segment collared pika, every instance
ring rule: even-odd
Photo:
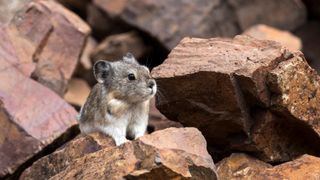
[[[93,88],[86,102],[80,110],[79,121],[80,129],[82,133],[101,132],[112,137],[117,145],[127,142],[126,135],[127,135],[135,139],[144,135],[148,123],[149,103],[151,98],[155,95],[157,88],[155,80],[150,75],[149,69],[145,66],[139,65],[138,63],[131,53],[127,53],[122,60],[111,62],[102,60],[98,61],[94,64],[93,71],[95,77],[98,82]]]

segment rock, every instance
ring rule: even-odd
[[[146,52],[148,49],[144,43],[142,38],[135,32],[127,32],[129,33],[125,33],[113,35],[109,36],[106,38],[92,51],[91,55],[91,59],[95,62],[102,59],[105,60],[114,61],[122,58],[127,52],[131,52],[135,57],[137,59],[141,58]]]
[[[86,44],[81,57],[80,60],[80,64],[84,70],[90,70],[91,72],[92,68],[92,64],[90,56],[91,53],[97,45],[97,43],[93,37],[89,37]]]
[[[320,146],[318,106],[320,104],[317,90],[319,85],[318,75],[308,66],[301,53],[293,53],[276,42],[256,39],[245,36],[238,36],[233,39],[224,39],[216,38],[210,39],[184,38],[177,47],[173,49],[163,64],[155,68],[152,72],[152,76],[156,78],[158,84],[161,89],[161,96],[157,95],[157,107],[168,119],[180,122],[184,126],[197,127],[205,136],[209,145],[220,151],[241,150],[251,152],[267,162],[282,162],[290,160],[303,153],[319,154]],[[289,130],[283,133],[283,129]]]
[[[232,148],[248,152],[263,161],[268,162],[277,163],[281,163],[292,160],[301,155],[307,153],[307,154],[319,156],[320,155],[319,150],[320,145],[319,136],[309,127],[298,120],[294,121],[288,120],[287,118],[277,114],[273,113],[269,110],[258,109],[254,109],[252,115],[253,121],[254,119],[254,124],[251,129],[250,137],[250,142],[245,145],[241,144],[237,146],[233,143]]]
[[[309,179],[314,180],[319,179],[320,175],[318,170],[320,165],[320,158],[308,155],[304,155],[295,160],[272,167],[272,166],[254,158],[244,154],[232,154],[230,157],[226,158],[217,164],[217,172],[221,180],[234,179]]]
[[[319,124],[320,116],[320,78],[315,70],[310,67],[306,62],[302,54],[298,55],[291,58],[286,61],[279,63],[276,68],[269,72],[267,79],[269,89],[271,93],[271,109],[284,116],[289,119],[293,119],[295,121],[300,121],[304,123],[313,129],[319,136],[320,134],[320,122]]]
[[[93,65],[91,61],[90,55],[93,50],[96,46],[97,44],[96,40],[92,37],[88,37],[87,41],[81,56],[80,61],[77,66],[73,76],[74,77],[80,78],[86,80],[89,85],[92,86],[96,83],[96,80],[93,75],[92,68]]]
[[[76,159],[98,151],[102,149],[107,150],[116,147],[112,139],[107,137],[102,134],[98,133],[94,133],[89,135],[80,135],[76,138],[68,143],[63,147],[57,150],[53,153],[49,155],[44,157],[37,161],[32,165],[31,169],[26,170],[24,174],[28,175],[22,175],[21,179],[31,179],[29,178],[38,179],[46,179],[60,173],[66,169],[72,162],[76,161]],[[31,172],[33,174],[27,174]]]
[[[273,168],[269,168],[254,175],[252,179],[263,179],[261,178],[270,179],[307,179],[314,180],[319,179],[320,175],[319,169],[320,165],[320,158],[308,155],[304,155],[299,158],[293,161],[288,162],[274,167]]]
[[[24,6],[28,4],[31,0],[13,0],[9,1],[7,0],[3,0],[1,1],[0,2],[0,23],[4,24],[8,24],[16,14],[17,13],[21,10],[22,10]]]
[[[255,24],[261,23],[288,30],[293,30],[305,22],[306,16],[306,11],[303,5],[300,1],[289,0],[281,1],[273,0],[266,2],[262,0],[240,1],[231,0],[225,1],[218,1],[204,0],[200,1],[195,5],[193,1],[182,1],[166,0],[161,2],[154,0],[111,1],[107,0],[94,0],[91,8],[93,13],[89,13],[89,24],[91,24],[94,30],[101,32],[105,31],[108,35],[111,29],[109,24],[113,24],[116,28],[129,26],[133,26],[155,38],[163,44],[169,50],[173,48],[184,36],[190,36],[206,38],[215,36],[230,37],[240,33],[249,27]],[[101,22],[109,22],[107,24]]]
[[[318,73],[320,73],[320,54],[319,50],[320,46],[320,37],[318,36],[320,32],[320,23],[316,21],[310,21],[296,30],[295,35],[299,37],[302,41],[303,47],[302,51],[311,67],[312,67],[317,70]]]
[[[272,166],[271,165],[245,154],[241,153],[235,153],[231,155],[231,156],[224,159],[217,164],[217,171],[220,180],[237,179],[252,179],[255,174],[260,172],[268,168],[272,168]]]
[[[104,147],[100,145],[89,145],[95,148],[87,153],[83,153],[85,148],[89,144],[93,144],[82,140],[71,143],[73,147],[81,147],[78,153],[78,148],[71,154],[64,157],[69,151],[61,148],[60,152],[66,152],[58,155],[59,151],[41,159],[23,173],[20,179],[58,179],[63,177],[65,179],[90,179],[94,178],[103,179],[119,179],[123,178],[130,179],[185,179],[189,178],[198,179],[217,179],[215,168],[211,157],[206,150],[206,141],[198,130],[194,128],[171,128],[159,131],[142,137],[137,140],[129,142],[117,147],[108,145]],[[102,137],[94,136],[92,142],[100,142]],[[57,161],[61,158],[70,160],[67,164]],[[56,172],[52,167],[56,167],[56,163],[59,164]],[[109,142],[107,139],[102,141]]]
[[[11,26],[17,27],[19,35],[23,38],[24,41],[28,41],[32,44],[30,51],[33,51],[32,56],[28,57],[30,59],[34,62],[36,62],[36,68],[32,73],[32,77],[41,83],[53,90],[61,96],[64,94],[68,80],[70,79],[77,64],[85,43],[87,37],[90,32],[90,28],[77,16],[64,8],[56,2],[52,1],[39,0],[28,4],[24,12],[19,13],[12,21]],[[36,19],[37,23],[33,23]]]
[[[10,56],[2,56],[3,54],[0,57],[0,81],[2,82],[0,86],[0,171],[0,178],[12,173],[22,164],[42,150],[48,145],[59,138],[68,133],[70,128],[76,124],[75,117],[77,113],[74,109],[52,91],[24,75],[16,66],[3,58]],[[6,52],[1,46],[0,51],[2,53]]]
[[[71,104],[76,106],[81,107],[85,102],[89,94],[91,89],[87,82],[81,79],[77,78],[73,78],[69,81],[67,93],[64,95],[64,99]]]
[[[169,55],[163,64],[155,68],[152,72],[152,76],[156,79],[158,84],[161,89],[161,97],[157,95],[157,108],[166,116],[170,119],[181,122],[184,126],[193,126],[198,128],[203,132],[209,143],[225,145],[231,142],[232,136],[246,136],[249,132],[251,125],[251,121],[248,113],[244,96],[240,90],[236,75],[249,78],[251,88],[255,89],[258,83],[252,81],[259,80],[259,75],[260,65],[267,66],[275,61],[280,61],[283,54],[283,50],[279,44],[271,41],[260,41],[243,36],[239,36],[233,40],[223,39],[207,39],[187,38],[183,39],[180,43]],[[262,102],[267,101],[264,94],[260,93],[252,92],[257,101]],[[256,76],[253,78],[249,77]]]
[[[104,11],[99,8],[92,3],[90,3],[87,8],[87,16],[86,20],[92,29],[93,34],[96,39],[101,40],[110,35],[113,34],[123,33],[131,30],[133,29],[129,27],[122,22],[117,19],[113,19],[107,15]],[[108,1],[109,3],[113,3],[117,4],[119,2],[120,3],[124,1]],[[99,22],[101,23],[96,23]]]
[[[148,127],[148,131],[149,133],[160,130],[165,129],[171,127],[175,127],[179,128],[180,127],[184,127],[178,122],[169,120],[162,114],[159,111],[156,107],[155,104],[155,98],[151,99],[149,115]]]
[[[283,31],[269,26],[260,24],[261,25],[256,25],[251,27],[242,34],[250,36],[257,39],[264,40],[271,40],[279,42],[284,46],[293,51],[301,50],[302,48],[302,43],[300,39],[291,33],[287,31]]]

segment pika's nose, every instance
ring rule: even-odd
[[[151,80],[148,84],[148,87],[152,89],[155,85],[155,83],[153,79],[152,82]]]

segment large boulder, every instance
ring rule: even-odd
[[[251,26],[260,23],[266,24],[283,29],[292,30],[304,23],[306,16],[306,10],[300,0],[282,0],[284,1],[271,0],[267,1],[259,0],[242,1],[234,0],[221,1],[217,0],[203,0],[199,1],[195,4],[192,0],[183,1],[167,0],[160,1],[154,0],[123,0],[119,1],[101,0],[93,0],[93,5],[90,9],[88,16],[89,24],[100,33],[104,31],[109,33],[116,28],[130,26],[135,27],[147,33],[158,40],[169,50],[173,48],[185,36],[205,37],[222,36],[233,36],[240,33]],[[103,21],[110,23],[102,23]],[[114,26],[109,25],[114,23]]]
[[[224,159],[217,164],[217,171],[219,176],[221,180],[236,179],[290,179],[306,179],[315,180],[319,179],[320,175],[319,169],[320,167],[320,158],[308,155],[304,155],[294,160],[280,165],[272,166],[250,156],[243,154],[233,154],[229,157]]]
[[[33,80],[25,76],[15,65],[7,62],[2,55],[0,58],[0,83],[1,81],[0,90],[0,178],[12,173],[20,166],[58,138],[61,137],[66,139],[68,137],[62,137],[64,134],[68,136],[68,130],[76,124],[75,117],[77,113],[72,107],[52,91]],[[4,53],[3,49],[0,47],[0,52]]]
[[[9,26],[17,30],[16,35],[25,43],[30,43],[25,47],[19,49],[23,49],[23,51],[17,52],[19,57],[25,51],[29,51],[25,58],[31,63],[35,63],[35,69],[26,73],[26,75],[31,76],[36,80],[53,90],[61,96],[65,93],[67,82],[71,77],[80,57],[88,35],[91,32],[89,26],[73,13],[69,11],[59,4],[53,1],[40,0],[28,3],[23,11],[16,14]],[[21,46],[22,43],[13,42],[17,46]]]
[[[291,52],[279,43],[271,41],[259,40],[244,36],[238,36],[233,39],[223,39],[217,38],[209,39],[185,38],[180,43],[169,55],[163,64],[155,68],[152,73],[161,88],[157,100],[157,106],[160,111],[171,120],[179,121],[185,126],[191,126],[199,128],[206,138],[210,146],[220,149],[231,150],[243,150],[253,152],[263,160],[273,162],[287,161],[303,153],[319,154],[320,147],[319,124],[319,116],[317,109],[320,102],[320,96],[317,90],[319,86],[319,78],[315,71],[309,67],[301,53]],[[289,129],[287,133],[276,132]],[[296,133],[303,132],[303,136]],[[268,127],[278,127],[270,129]]]
[[[72,142],[64,148],[48,156],[44,157],[35,163],[21,175],[21,179],[75,179],[119,179],[123,178],[130,179],[172,179],[176,178],[181,179],[217,179],[217,175],[215,171],[215,166],[211,158],[206,149],[206,142],[204,138],[198,130],[194,128],[169,128],[146,135],[134,141],[126,143],[117,147],[109,141],[110,137],[98,136],[83,137]]]

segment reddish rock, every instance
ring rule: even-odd
[[[276,112],[290,119],[304,123],[313,129],[319,136],[320,134],[320,90],[320,78],[315,70],[310,67],[306,62],[302,54],[298,55],[300,56],[295,56],[288,60],[280,63],[276,68],[269,72],[268,77],[268,83],[269,89],[271,93],[271,109]]]
[[[256,157],[266,162],[279,163],[289,161],[305,153],[315,155],[320,155],[319,150],[320,146],[320,142],[319,137],[311,128],[301,122],[297,121],[293,121],[287,118],[277,114],[272,113],[270,110],[254,109],[252,111],[252,117],[254,121],[254,124],[251,129],[250,137],[250,142],[245,145],[236,146],[234,143],[232,149],[236,149],[249,152]]]
[[[217,172],[221,180],[234,179],[298,179],[306,179],[315,180],[319,179],[320,175],[319,171],[320,165],[320,158],[308,155],[304,155],[292,161],[279,165],[272,167],[272,166],[254,158],[244,154],[232,154],[230,157],[226,158],[217,164]]]
[[[240,33],[249,27],[258,23],[262,23],[289,30],[292,30],[304,23],[306,16],[306,12],[304,6],[300,1],[288,0],[281,1],[273,0],[266,2],[262,0],[242,1],[235,0],[221,1],[201,0],[195,5],[193,1],[182,1],[166,0],[162,1],[152,0],[129,0],[114,1],[106,0],[93,0],[94,6],[90,8],[95,10],[91,10],[92,16],[89,12],[89,21],[93,28],[100,31],[104,30],[109,33],[111,28],[110,23],[115,25],[111,27],[120,27],[133,26],[143,31],[156,38],[168,49],[172,49],[185,36],[203,37],[226,36],[233,36]],[[101,22],[109,22],[107,24]]]
[[[299,158],[295,160],[276,166],[272,168],[269,168],[264,171],[261,171],[257,173],[253,176],[253,179],[263,179],[261,178],[270,179],[303,179],[316,180],[320,178],[320,174],[319,170],[320,166],[320,158],[308,155],[304,155]]]
[[[29,3],[25,9],[25,11],[18,14],[11,23],[11,25],[17,28],[19,33],[25,41],[29,41],[33,46],[31,46],[32,56],[27,57],[34,62],[36,62],[36,68],[32,75],[33,78],[53,90],[57,93],[62,96],[65,91],[67,83],[71,76],[77,64],[85,43],[87,37],[90,32],[90,28],[78,17],[54,1],[48,1],[40,0]]]
[[[224,159],[217,164],[217,171],[220,180],[239,179],[252,179],[255,174],[266,169],[267,168],[272,168],[272,166],[271,165],[257,159],[248,155],[240,153],[235,153],[231,155],[231,156]]]
[[[169,55],[163,64],[155,68],[152,73],[161,89],[160,93],[157,97],[157,106],[160,111],[171,120],[177,121],[186,126],[191,126],[199,128],[206,138],[210,146],[224,150],[244,150],[255,154],[266,161],[275,162],[281,162],[290,160],[303,153],[319,154],[320,147],[319,128],[317,108],[320,103],[317,91],[319,84],[318,76],[308,65],[300,53],[292,53],[278,43],[271,41],[259,40],[243,36],[238,36],[233,39],[221,39],[217,38],[209,39],[185,38],[180,43]],[[288,132],[282,132],[285,128]],[[262,114],[259,109],[263,110]]]
[[[232,136],[246,136],[249,132],[251,126],[251,122],[244,97],[237,81],[238,76],[246,80],[248,85],[240,87],[250,88],[252,95],[258,102],[262,104],[267,101],[267,94],[262,91],[258,93],[254,90],[265,88],[259,86],[260,81],[264,80],[260,76],[261,65],[267,67],[280,60],[285,52],[278,43],[267,41],[258,41],[251,38],[239,36],[233,40],[223,39],[209,39],[185,38],[181,42],[169,55],[163,64],[155,68],[152,73],[161,88],[161,95],[157,96],[157,106],[160,111],[170,119],[178,121],[187,126],[193,126],[198,128],[203,132],[210,144],[215,144],[226,145],[232,142]]]
[[[30,79],[23,74],[12,64],[8,63],[1,55],[0,64],[0,82],[2,82],[0,86],[0,140],[0,177],[13,173],[18,167],[56,139],[65,133],[70,128],[76,124],[75,117],[77,113],[72,107],[54,93],[45,87]],[[4,52],[2,48],[0,48],[0,52]]]
[[[87,82],[82,79],[77,78],[73,78],[69,81],[67,93],[64,95],[64,99],[71,104],[76,106],[81,107],[85,102],[89,94],[91,89],[88,84]]]
[[[47,179],[52,176],[58,174],[66,169],[72,162],[76,161],[76,159],[98,151],[102,149],[107,150],[115,147],[115,144],[111,138],[108,138],[102,134],[98,133],[94,133],[89,135],[80,135],[76,138],[68,143],[63,147],[57,150],[53,153],[47,156],[42,158],[34,163],[33,162],[32,168],[28,170],[23,174],[28,174],[26,175],[22,175],[21,179],[31,179],[31,175],[27,175],[32,171],[32,179]]]
[[[68,150],[65,149],[59,150],[66,153],[60,153],[61,156],[57,155],[60,152],[57,152],[41,159],[23,173],[21,179],[75,179],[106,179],[119,179],[123,178],[130,179],[190,179],[217,179],[215,168],[211,157],[206,150],[206,142],[204,138],[198,130],[194,128],[169,128],[142,137],[135,141],[129,142],[117,147],[105,146],[105,149],[100,145],[90,145],[92,148],[98,146],[100,150],[93,150],[88,153],[83,153],[83,148],[88,146],[87,140],[73,142],[71,146],[81,146],[73,154],[81,154],[84,156],[72,155],[64,158],[71,160],[67,163],[58,161],[60,157],[64,157]],[[54,167],[58,162],[58,172],[49,167]],[[94,141],[100,141],[102,137],[93,137]]]
[[[171,127],[175,127],[179,128],[180,127],[184,127],[178,122],[169,120],[162,114],[159,111],[156,107],[155,104],[155,98],[151,99],[149,115],[148,128],[148,132],[151,132],[160,130],[165,129]]]
[[[92,61],[95,62],[102,59],[112,61],[120,59],[128,52],[130,52],[138,59],[142,57],[146,52],[148,49],[144,43],[142,38],[135,32],[127,32],[129,33],[125,33],[113,35],[109,36],[106,38],[92,51],[91,56]]]
[[[261,25],[256,25],[251,27],[242,34],[250,36],[257,39],[264,40],[271,40],[279,42],[284,46],[293,51],[301,50],[302,48],[302,43],[300,39],[288,31],[285,31],[281,30],[265,25],[259,24]]]

